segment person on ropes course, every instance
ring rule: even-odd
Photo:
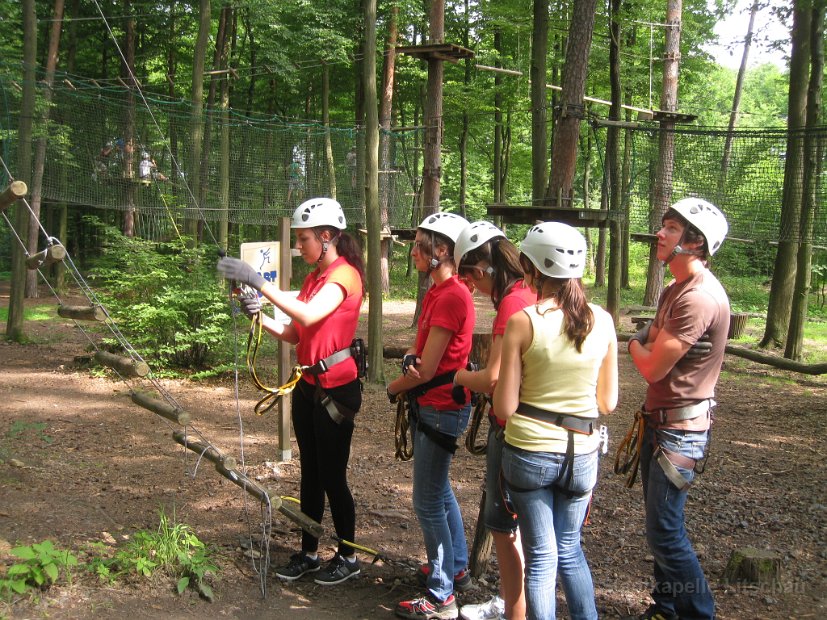
[[[519,517],[520,536],[525,560],[525,593],[528,619],[555,620],[555,582],[559,572],[571,619],[579,620],[598,618],[591,574],[581,547],[581,529],[588,512],[592,490],[596,482],[601,435],[597,423],[598,413],[611,414],[618,400],[617,340],[612,316],[599,307],[588,303],[581,280],[586,260],[586,240],[576,229],[562,223],[546,222],[531,227],[520,247],[525,280],[537,293],[536,303],[514,314],[508,321],[503,339],[499,378],[494,393],[494,413],[506,422],[501,468]]]
[[[287,565],[275,571],[278,577],[292,582],[306,574],[319,572],[314,581],[321,585],[338,584],[361,573],[354,548],[346,543],[355,540],[355,505],[347,480],[347,471],[356,414],[361,407],[362,389],[356,362],[350,351],[357,325],[365,288],[361,251],[356,241],[345,232],[346,220],[340,204],[331,198],[315,198],[303,202],[293,213],[291,226],[296,236],[295,246],[306,263],[317,267],[305,278],[297,299],[265,279],[246,263],[236,258],[220,258],[218,268],[225,278],[253,287],[291,318],[290,323],[282,324],[269,317],[262,317],[264,328],[275,337],[296,346],[296,357],[304,372],[292,393],[292,420],[300,454],[301,474],[299,498],[302,512],[321,523],[327,496],[336,533],[341,540],[338,551],[322,571],[318,551],[319,540],[306,531],[302,533],[301,551],[291,556]],[[243,311],[251,317],[262,310],[257,296],[241,300]]]
[[[537,295],[525,282],[518,251],[499,228],[486,221],[479,221],[471,224],[462,231],[455,246],[454,255],[459,277],[470,283],[473,288],[489,296],[496,311],[492,329],[492,340],[487,362],[482,370],[458,370],[453,381],[476,393],[490,395],[497,382],[501,365],[502,339],[508,319],[515,313],[536,303]],[[500,596],[495,596],[486,604],[461,606],[460,617],[464,620],[524,620],[526,611],[523,584],[523,559],[520,544],[517,517],[513,510],[501,473],[501,463],[505,423],[489,412],[490,421],[486,453],[486,469],[484,521],[494,540],[500,575]]]
[[[648,384],[645,403],[636,416],[637,433],[641,441],[637,449],[645,505],[647,542],[654,558],[653,604],[641,615],[632,617],[648,620],[710,619],[715,617],[714,599],[686,531],[684,510],[690,484],[702,467],[709,439],[716,385],[721,369],[729,326],[730,310],[727,294],[708,268],[708,260],[720,247],[728,231],[726,219],[717,207],[700,198],[686,198],[675,203],[663,215],[661,228],[657,233],[657,257],[667,265],[674,279],[661,294],[654,320],[642,328],[629,339],[628,350],[635,365]]]
[[[458,438],[465,430],[470,416],[470,395],[466,389],[451,384],[456,372],[468,365],[475,319],[475,311],[469,288],[455,276],[454,252],[456,240],[469,222],[453,213],[438,212],[425,218],[418,228],[411,256],[418,271],[429,274],[433,282],[424,297],[414,345],[403,358],[402,374],[388,385],[387,392],[392,404],[404,393],[410,405],[411,427],[413,431],[413,506],[422,530],[428,561],[417,573],[426,588],[425,596],[400,602],[395,609],[396,616],[413,619],[458,618],[458,609],[453,590],[470,586],[470,576],[467,572],[468,552],[461,512],[449,480],[449,471]]]

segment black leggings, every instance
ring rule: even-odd
[[[347,482],[347,469],[354,426],[353,421],[346,419],[339,424],[332,420],[327,410],[316,398],[316,387],[301,379],[292,393],[292,417],[294,430],[300,453],[301,475],[300,493],[301,511],[318,522],[322,521],[327,496],[336,533],[340,538],[353,542],[355,535],[355,504]],[[362,399],[360,380],[356,380],[338,387],[327,388],[325,392],[333,399],[352,411],[359,411]],[[318,549],[318,539],[303,530],[302,539],[302,551],[315,553]],[[349,556],[355,551],[351,546],[340,543],[338,549],[340,555]]]

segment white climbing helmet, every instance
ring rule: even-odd
[[[584,272],[586,259],[586,241],[582,234],[577,230],[569,225],[557,222],[546,222],[535,225],[531,228],[520,245],[520,249],[529,259],[540,272],[547,276],[557,278],[581,278]]]
[[[292,217],[291,229],[304,228],[312,228],[320,226],[330,226],[343,231],[346,227],[346,219],[340,203],[334,199],[324,197],[309,199],[300,204],[295,210]]]
[[[476,221],[465,227],[460,233],[455,243],[454,256],[454,262],[458,266],[463,258],[470,252],[480,247],[488,241],[495,238],[505,238],[505,234],[500,229],[490,222],[484,221]]]
[[[673,204],[671,208],[681,215],[684,219],[700,231],[706,239],[709,254],[713,256],[720,247],[728,232],[728,224],[722,212],[714,205],[707,201],[700,198],[685,198]]]
[[[463,229],[469,224],[466,219],[453,213],[445,212],[438,212],[426,217],[419,226],[419,228],[444,235],[455,243]]]

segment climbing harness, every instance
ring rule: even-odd
[[[636,479],[639,467],[640,454],[646,422],[643,410],[637,410],[635,414],[632,426],[619,444],[615,459],[614,468],[614,473],[618,475],[627,475],[625,486],[631,489]]]
[[[525,403],[519,402],[516,412],[522,415],[560,427],[567,431],[568,439],[564,462],[554,485],[570,497],[582,495],[571,491],[574,469],[574,434],[592,435],[597,429],[594,419],[589,419],[576,416],[548,411]]]
[[[716,402],[712,399],[706,399],[694,404],[678,408],[666,408],[649,411],[642,408],[636,412],[632,426],[618,447],[614,467],[614,473],[627,476],[626,486],[630,488],[634,485],[639,467],[642,444],[648,418],[657,421],[660,426],[695,418],[705,414],[711,416]],[[711,442],[711,427],[703,458],[696,460],[668,450],[659,445],[655,434],[652,458],[656,460],[672,484],[681,491],[687,490],[691,485],[678,470],[677,466],[700,474],[704,472],[709,456],[709,446]]]
[[[304,374],[318,376],[325,373],[334,366],[352,357],[356,363],[358,377],[365,377],[367,370],[367,360],[365,342],[360,338],[354,339],[349,347],[336,352],[310,366],[295,365],[287,382],[279,387],[266,386],[259,378],[255,366],[263,330],[263,313],[259,311],[253,315],[248,336],[246,358],[247,365],[252,381],[256,388],[267,393],[255,405],[254,410],[257,415],[263,415],[277,404],[280,398],[292,392]],[[352,419],[355,413],[332,400],[317,383],[317,397],[324,405],[334,422],[340,423],[346,418]]]
[[[466,448],[472,455],[481,455],[486,453],[487,447],[487,438],[484,443],[478,444],[477,439],[482,422],[486,415],[490,410],[492,402],[490,395],[479,395],[475,404],[465,441]],[[497,424],[493,420],[491,424]]]

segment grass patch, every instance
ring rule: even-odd
[[[57,318],[57,313],[56,306],[52,305],[38,305],[24,310],[24,321],[45,321]],[[0,321],[7,322],[9,312],[8,307],[0,307]]]

